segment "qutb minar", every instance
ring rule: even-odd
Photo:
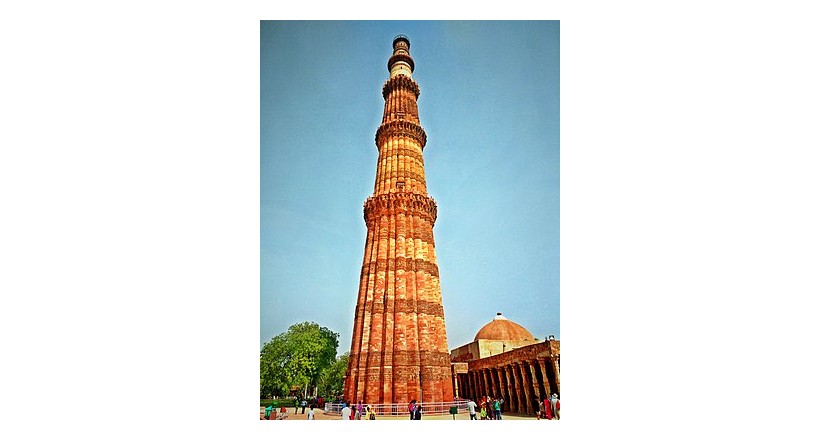
[[[385,103],[382,122],[375,135],[378,156],[374,192],[363,205],[367,232],[344,395],[346,401],[375,404],[404,403],[414,399],[421,402],[452,402],[454,398],[442,300],[433,234],[437,213],[436,203],[427,193],[422,152],[427,140],[419,119],[417,101],[420,92],[418,84],[413,80],[414,62],[410,55],[410,41],[405,35],[399,35],[393,39],[393,53],[387,64],[390,75],[382,90]]]

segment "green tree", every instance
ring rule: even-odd
[[[322,372],[335,362],[339,334],[312,322],[304,322],[291,326],[286,332],[276,336],[263,346],[260,353],[260,397],[266,397],[272,395],[286,395],[291,386],[296,385],[301,387],[317,384]]]
[[[340,356],[337,360],[324,370],[320,378],[319,393],[325,396],[332,397],[340,395],[343,393],[344,383],[344,377],[348,368],[349,356],[349,352]]]

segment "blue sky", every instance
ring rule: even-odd
[[[313,321],[340,333],[339,354],[349,350],[366,231],[361,206],[373,190],[377,152],[373,139],[383,113],[382,85],[388,77],[386,65],[395,34],[408,35],[416,68],[413,75],[422,90],[418,101],[421,122],[429,138],[424,154],[428,191],[438,204],[438,217],[434,230],[449,345],[451,349],[471,341],[479,328],[491,320],[498,311],[529,329],[538,339],[554,333],[560,339],[559,298],[559,25],[557,21],[498,21],[494,22],[398,21],[266,21],[261,23],[261,189],[261,240],[260,345],[297,322]]]

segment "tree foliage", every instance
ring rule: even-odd
[[[313,322],[304,322],[291,326],[286,332],[276,336],[263,346],[260,353],[260,397],[276,395],[285,396],[293,385],[301,386],[317,384],[322,372],[335,362],[338,343],[338,334]]]
[[[342,355],[323,372],[320,378],[320,385],[319,389],[321,394],[331,397],[339,396],[343,393],[344,379],[347,370],[349,359],[349,352]]]

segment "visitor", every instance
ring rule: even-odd
[[[551,398],[550,401],[551,413],[552,411],[553,416],[556,420],[558,419],[556,411],[556,404],[558,400],[558,395],[554,393],[553,393]]]
[[[288,412],[286,407],[284,406],[282,406],[278,415],[277,420],[283,420],[288,418]]]
[[[305,409],[307,405],[307,401],[304,399],[303,398],[301,402],[302,414],[306,413],[305,412]]]
[[[536,419],[539,420],[543,417],[544,417],[544,405],[543,400],[541,400],[540,396],[537,396],[536,401],[537,399],[538,406],[538,410],[536,415]]]
[[[342,403],[343,407],[341,411],[341,420],[349,420],[351,416],[351,410],[347,403]]]
[[[356,414],[355,419],[357,420],[361,420],[362,416],[363,408],[362,402],[360,401],[359,401],[356,408]]]
[[[307,420],[315,420],[314,405],[310,405],[307,415]]]
[[[467,404],[470,416],[470,420],[476,420],[476,404],[473,400],[469,400]]]
[[[482,405],[480,409],[480,419],[482,420],[486,420],[487,418],[487,416],[486,405]]]
[[[367,407],[368,419],[371,420],[376,420],[375,411],[369,404]]]
[[[555,418],[556,420],[560,420],[560,398],[559,400],[556,394],[556,397],[555,402],[556,400],[555,409]]]
[[[410,414],[410,420],[414,420],[415,407],[416,401],[414,398],[409,404],[408,406],[408,410]]]
[[[422,418],[422,408],[420,404],[416,404],[418,405],[415,405],[414,418],[414,420],[421,420]]]
[[[543,401],[542,405],[543,405],[544,410],[545,414],[545,419],[550,420],[553,418],[551,408],[550,398],[546,397]]]
[[[501,408],[499,400],[495,400],[493,403],[493,407],[495,415],[495,420],[502,420],[501,415]]]
[[[298,398],[294,398],[293,404],[294,406],[294,414],[298,414],[299,400]]]

